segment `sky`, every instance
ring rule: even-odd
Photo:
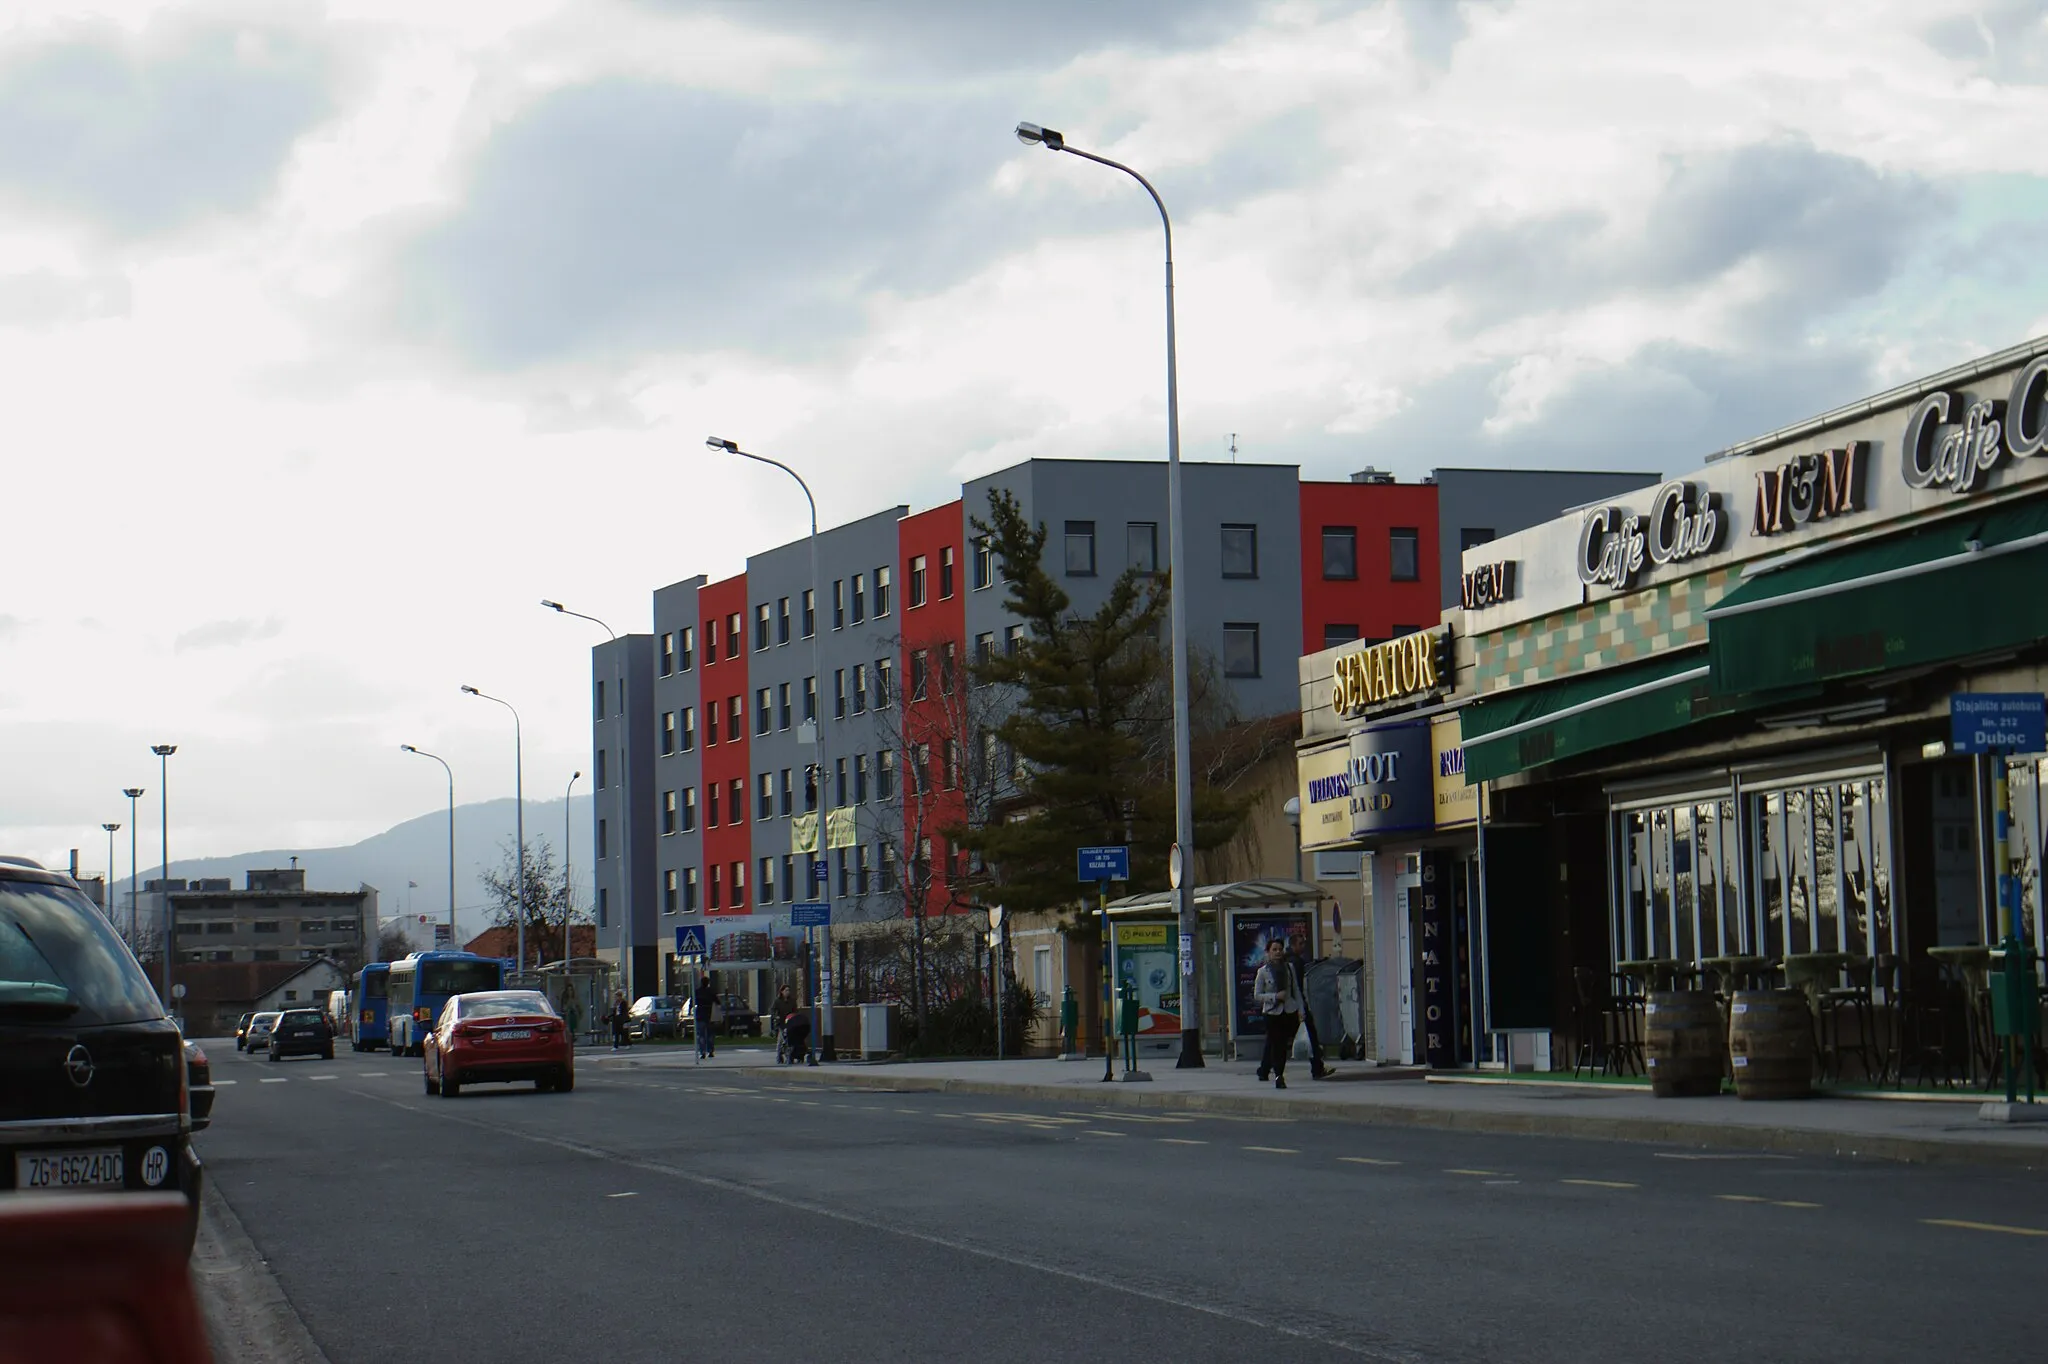
[[[457,689],[469,682],[519,707],[527,791],[557,797],[589,759],[588,648],[602,632],[539,607],[550,596],[624,631],[649,628],[651,590],[699,572],[718,578],[803,530],[803,500],[781,475],[705,449],[716,433],[803,469],[828,523],[950,500],[962,480],[1031,457],[1165,457],[1160,223],[1138,186],[1112,171],[1017,143],[1020,118],[1145,171],[1174,213],[1183,452],[1282,463],[1331,479],[1373,463],[1411,481],[1438,465],[1690,470],[1711,451],[2048,329],[2048,18],[2041,3],[1490,0],[1044,0],[1016,7],[929,0],[357,0],[99,4],[9,0],[0,31],[0,851],[103,867],[106,822],[130,820],[121,788],[142,785],[140,861],[154,866],[166,812],[173,856],[348,843],[444,804],[444,773],[401,742],[447,757],[463,802],[514,792],[512,716]],[[173,743],[167,813],[153,743]]]

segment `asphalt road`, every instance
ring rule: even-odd
[[[572,1095],[488,1086],[451,1101],[424,1096],[417,1063],[376,1054],[265,1064],[228,1048],[211,1048],[219,1092],[212,1128],[198,1139],[211,1175],[331,1364],[632,1361],[1133,1360],[1671,1361],[2036,1359],[2038,1287],[2048,1266],[2048,1180],[2028,1174],[1670,1150],[1624,1144],[1101,1109],[958,1095],[900,1094],[678,1070],[601,1070],[585,1057]]]

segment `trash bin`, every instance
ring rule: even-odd
[[[859,1014],[859,1056],[865,1060],[882,1060],[896,1048],[896,1020],[897,1006],[890,1003],[870,1003],[857,1006]]]

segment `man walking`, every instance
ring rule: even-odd
[[[1295,973],[1303,998],[1302,1025],[1307,1037],[1312,1079],[1326,1079],[1331,1073],[1319,1037],[1314,1014],[1307,1001],[1309,961],[1309,949],[1306,931],[1298,929],[1289,934],[1288,953],[1289,963]]]
[[[1265,1026],[1265,1045],[1257,1075],[1261,1083],[1271,1074],[1276,1089],[1286,1089],[1284,1071],[1300,1022],[1303,1003],[1297,975],[1287,958],[1283,941],[1275,937],[1266,943],[1266,960],[1255,976],[1253,994],[1263,1013]]]
[[[628,1005],[622,992],[616,992],[609,1016],[612,1036],[612,1048],[615,1052],[627,1044]]]
[[[715,1056],[715,1040],[718,994],[713,975],[706,972],[695,992],[693,1006],[694,1026],[698,1058],[703,1059]]]

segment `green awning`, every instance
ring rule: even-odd
[[[2048,498],[2039,498],[1829,552],[1788,559],[1778,568],[1750,576],[1707,612],[1712,685],[1720,693],[1754,692],[1935,663],[2035,643],[2048,635]]]
[[[1616,667],[1469,703],[1460,711],[1467,783],[1491,780],[1560,759],[1678,728],[1718,708],[1707,692],[1708,665],[1704,653],[1696,649],[1625,667]]]

